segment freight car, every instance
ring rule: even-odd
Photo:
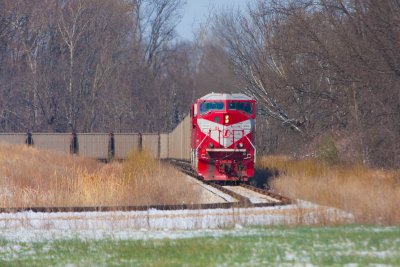
[[[243,94],[223,94],[211,93],[200,98],[192,105],[190,114],[191,122],[191,162],[193,167],[201,178],[205,180],[220,181],[242,181],[247,182],[254,174],[254,166],[256,154],[255,137],[256,103],[254,99]]]

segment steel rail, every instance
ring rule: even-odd
[[[279,200],[281,203],[286,204],[291,204],[295,203],[295,201],[289,198],[273,192],[263,189],[253,186],[247,184],[241,183],[240,186],[253,191],[270,197]]]
[[[296,202],[289,198],[272,192],[243,183],[239,183],[238,185],[255,192],[272,198],[277,200],[279,202],[257,203],[253,203],[246,197],[241,195],[218,184],[200,179],[197,174],[192,168],[190,163],[191,162],[173,159],[171,160],[165,160],[169,163],[174,166],[181,171],[201,181],[206,184],[211,186],[231,196],[240,202],[235,206],[242,207],[258,207],[279,206],[288,205]]]

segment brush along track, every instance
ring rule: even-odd
[[[231,188],[206,181],[198,180],[203,184],[216,189],[212,191],[210,189],[209,191],[221,197],[221,195],[217,193],[219,191],[232,197],[232,201],[220,203],[190,204],[181,204],[151,205],[129,206],[91,206],[69,207],[24,207],[0,208],[0,213],[13,213],[27,211],[48,213],[53,212],[89,212],[112,211],[144,211],[153,209],[156,210],[189,210],[212,209],[226,209],[236,207],[262,207],[287,205],[293,203],[290,199],[270,192],[265,190],[244,184],[240,184],[239,186],[247,190],[247,194],[244,195],[240,190],[232,190]],[[196,173],[192,169],[190,163],[182,161],[169,160],[167,162],[176,167],[176,168],[194,178],[198,178]],[[254,196],[249,198],[248,196],[249,192],[253,192],[259,195],[266,196],[265,199],[269,199],[272,201],[254,201]]]
[[[239,183],[238,186],[222,186],[218,184],[202,180],[203,183],[213,187],[226,194],[230,195],[238,201],[235,206],[244,207],[255,207],[278,206],[287,205],[293,203],[291,199],[269,191],[262,189],[243,183]],[[182,172],[191,176],[199,180],[196,173],[192,168],[190,163],[186,161],[174,160],[168,160],[168,162],[174,166]]]

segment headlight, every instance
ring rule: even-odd
[[[224,118],[225,125],[226,124],[230,123],[229,122],[229,115],[225,115]]]

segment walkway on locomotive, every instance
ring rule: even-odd
[[[199,105],[197,117],[197,123],[200,130],[204,136],[196,136],[201,138],[201,142],[197,141],[198,147],[202,147],[202,143],[209,137],[215,142],[209,142],[207,152],[230,152],[228,151],[244,152],[251,147],[255,150],[254,143],[255,117],[255,101],[251,98],[243,94],[209,94],[199,99],[197,104]]]

